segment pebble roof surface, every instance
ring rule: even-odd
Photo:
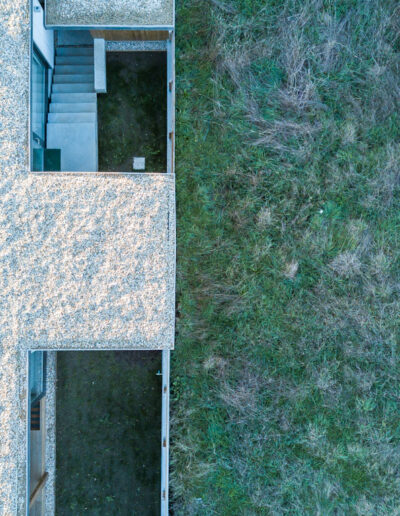
[[[174,335],[175,216],[174,179],[171,175],[149,174],[128,176],[72,175],[33,175],[28,170],[29,106],[29,0],[0,0],[0,307],[0,515],[25,515],[27,362],[28,348],[69,349],[101,349],[105,348],[148,349],[172,348]]]
[[[46,23],[49,25],[60,26],[70,25],[87,26],[107,25],[124,27],[131,26],[160,26],[174,27],[174,0],[46,0]]]
[[[15,322],[19,340],[34,348],[129,348],[152,349],[169,348],[173,346],[174,290],[174,236],[173,232],[174,192],[174,176],[163,174],[140,174],[128,176],[48,175],[31,175],[14,182],[9,191],[3,192],[2,206],[8,223],[0,225],[0,261],[3,277],[0,287],[5,298],[11,300],[16,317]]]

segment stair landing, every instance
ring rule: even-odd
[[[53,123],[47,124],[48,131],[47,138],[48,148],[61,148],[61,171],[98,171],[97,154],[97,123],[89,122],[91,123]]]
[[[94,75],[93,46],[86,45],[87,34],[78,34],[82,31],[58,31],[58,45],[61,41],[65,45],[56,47],[56,62],[53,80],[51,100],[48,117],[47,130],[47,148],[61,149],[61,171],[98,171],[97,105],[97,98],[94,88]],[[72,46],[79,44],[86,46]]]

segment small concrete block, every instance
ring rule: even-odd
[[[137,171],[145,170],[145,157],[134,157],[133,160],[133,170],[139,170]]]

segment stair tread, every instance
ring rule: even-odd
[[[58,83],[53,83],[52,92],[55,93],[89,93],[94,92],[94,85],[91,83],[66,83],[62,84]]]
[[[59,112],[50,112],[48,116],[48,123],[62,123],[69,122],[73,123],[96,122],[96,112],[75,112],[71,113]]]
[[[66,92],[64,93],[52,93],[51,98],[51,102],[69,103],[82,102],[92,102],[96,103],[97,99],[97,96],[95,92]]]
[[[96,112],[97,103],[95,102],[50,102],[50,112],[59,113],[69,113],[90,112]]]
[[[89,74],[61,74],[55,73],[53,77],[53,82],[57,84],[76,83],[90,83],[94,82],[94,75],[93,73]]]
[[[68,65],[62,64],[55,64],[55,74],[63,75],[76,74],[94,74],[94,68],[93,64],[72,64]]]
[[[94,63],[94,57],[92,56],[56,56],[55,60],[56,66],[59,65],[65,66],[64,65],[70,66],[79,65],[93,65]]]
[[[64,47],[60,46],[56,48],[56,55],[59,56],[93,56],[94,51],[93,50],[93,46],[87,47],[70,47],[66,46]]]
[[[84,46],[89,45],[93,45],[93,38],[89,30],[70,30],[66,29],[60,29],[56,32],[58,32],[58,44],[61,46],[69,46],[74,45],[72,46],[82,45]]]

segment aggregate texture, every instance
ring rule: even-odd
[[[173,347],[174,321],[175,217],[174,177],[166,174],[123,175],[107,176],[97,174],[77,175],[70,174],[34,175],[29,172],[29,50],[30,31],[28,0],[0,0],[0,283],[0,515],[12,516],[25,514],[26,492],[26,469],[27,349],[156,349]]]
[[[4,275],[0,284],[5,298],[12,300],[15,313],[14,329],[21,345],[43,349],[159,349],[173,347],[173,237],[174,180],[172,176],[161,174],[76,175],[72,174],[35,175],[31,174],[17,182],[3,195],[2,204],[9,224],[0,226],[0,261]],[[25,199],[18,205],[14,200],[18,198]]]
[[[47,25],[59,26],[92,26],[143,27],[149,26],[166,27],[174,27],[174,0],[47,0],[46,5],[46,21]]]
[[[49,474],[44,490],[44,515],[51,516],[55,514],[55,491],[56,469],[56,393],[57,371],[57,351],[47,352],[46,398],[45,423],[46,426],[45,435],[46,442],[45,447],[45,471]]]
[[[136,52],[151,51],[149,52],[158,51],[167,51],[167,43],[164,39],[163,41],[106,41],[106,51],[110,51],[121,52],[121,51]]]

